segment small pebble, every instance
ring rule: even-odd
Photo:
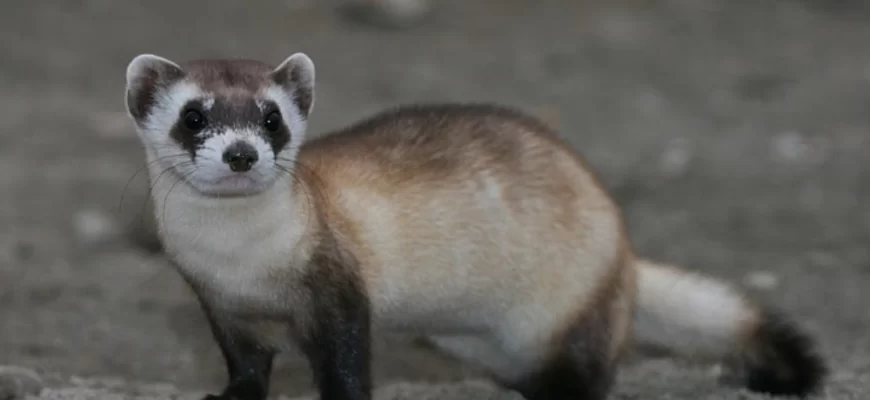
[[[17,400],[26,398],[28,396],[36,396],[40,394],[43,388],[43,382],[41,378],[35,371],[21,367],[11,366],[0,366],[0,400]]]
[[[693,157],[693,152],[687,141],[682,139],[676,139],[670,143],[663,153],[660,159],[660,167],[663,173],[669,177],[674,177],[682,175],[686,172]]]
[[[90,209],[84,209],[75,213],[73,217],[73,227],[78,239],[82,242],[87,243],[94,243],[103,242],[118,234],[119,231],[117,225],[111,215],[100,210]]]
[[[798,162],[806,158],[810,150],[810,146],[802,135],[797,132],[785,132],[774,137],[771,144],[773,156],[776,160],[783,162]]]
[[[718,378],[723,376],[724,372],[723,367],[722,365],[717,363],[711,366],[707,369],[707,373],[712,377]]]
[[[779,284],[779,278],[772,273],[765,271],[756,271],[747,275],[745,279],[746,284],[751,287],[758,289],[771,289],[777,287]]]

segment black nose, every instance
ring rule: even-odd
[[[239,172],[249,171],[258,160],[258,153],[252,146],[247,143],[239,141],[230,145],[223,154],[223,161],[229,166],[232,171]]]

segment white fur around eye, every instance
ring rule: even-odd
[[[165,90],[157,93],[154,106],[150,112],[145,118],[139,131],[143,141],[159,154],[165,147],[178,147],[172,140],[169,134],[177,121],[183,107],[192,100],[205,98],[205,93],[195,84],[188,81],[180,81],[170,86]]]

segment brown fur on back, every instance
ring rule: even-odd
[[[579,156],[562,141],[554,130],[539,120],[510,108],[486,104],[437,104],[433,105],[408,105],[387,110],[341,130],[329,134],[305,144],[302,152],[317,154],[331,162],[350,162],[372,167],[380,173],[376,179],[370,179],[368,183],[379,183],[385,186],[401,184],[436,184],[440,181],[466,178],[484,168],[503,173],[531,173],[549,170],[554,156],[570,157],[582,165],[596,189],[601,189],[601,185]],[[559,182],[562,189],[579,186],[566,182]],[[552,181],[552,177],[540,176],[547,181]],[[360,175],[361,180],[374,177]]]
[[[451,219],[468,212],[467,224],[487,223],[474,218],[480,207],[491,205],[506,207],[503,211],[524,220],[530,233],[538,229],[550,230],[554,223],[559,233],[581,236],[588,232],[586,213],[611,216],[618,232],[614,238],[623,235],[622,217],[595,175],[576,152],[558,138],[556,132],[538,120],[509,108],[484,104],[406,105],[383,112],[344,129],[328,134],[304,144],[297,163],[300,176],[309,178],[305,193],[328,205],[331,220],[338,218],[349,229],[358,215],[366,212],[365,207],[349,204],[350,192],[363,193],[361,201],[382,198],[391,205],[395,219],[412,235],[438,234],[410,228],[431,201],[454,202]],[[497,199],[476,199],[485,188],[487,178],[498,186]],[[363,234],[359,231],[355,243],[359,249],[371,248]],[[537,217],[550,219],[536,222]]]

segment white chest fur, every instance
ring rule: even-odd
[[[267,312],[289,302],[292,288],[288,281],[294,270],[293,259],[294,249],[302,234],[301,224],[294,221],[289,192],[277,187],[256,197],[216,199],[202,196],[186,185],[178,184],[166,195],[170,185],[154,185],[155,212],[166,249],[183,273],[203,288],[213,304],[229,312],[244,311]]]

